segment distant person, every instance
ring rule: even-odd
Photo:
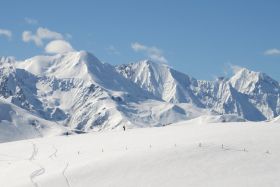
[[[125,132],[126,128],[125,125],[123,125],[123,129]]]

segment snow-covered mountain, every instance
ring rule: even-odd
[[[4,101],[12,104],[25,110],[33,115],[64,127],[85,132],[92,131],[97,131],[109,129],[121,129],[124,125],[128,128],[156,126],[160,126],[195,117],[205,113],[205,110],[188,104],[182,103],[173,104],[165,101],[153,94],[143,89],[117,72],[114,66],[100,62],[96,57],[89,53],[82,51],[80,52],[73,52],[65,54],[52,56],[38,56],[22,61],[16,61],[11,58],[2,58],[0,68],[0,97]]]
[[[169,65],[152,62],[148,60],[144,60],[139,62],[126,65],[121,65],[116,68],[118,72],[122,74],[126,78],[131,80],[137,84],[143,89],[150,92],[156,96],[161,98],[165,101],[173,103],[193,103],[197,105],[200,104],[196,97],[191,89],[191,85],[195,84],[198,81],[192,78],[169,67]]]
[[[103,63],[90,53],[83,51],[49,56],[38,56],[22,61],[17,61],[12,57],[0,58],[0,101],[18,108],[34,118],[46,120],[45,126],[50,126],[56,125],[65,130],[73,130],[81,132],[121,129],[124,125],[128,128],[162,126],[183,120],[192,119],[200,116],[219,115],[221,120],[228,119],[228,114],[239,117],[230,117],[230,121],[239,120],[247,120],[258,121],[272,119],[280,114],[280,88],[279,83],[263,73],[253,72],[243,68],[230,78],[220,78],[214,81],[206,81],[198,80],[173,69],[167,65],[152,62],[147,60],[136,63],[127,64],[114,67],[113,65]],[[0,115],[0,126],[3,126],[5,115]],[[17,119],[17,115],[12,115],[10,122]],[[7,110],[5,106],[1,111]],[[42,134],[46,128],[42,128]]]
[[[116,66],[117,71],[125,77],[131,80],[142,88],[163,99],[164,101],[174,103],[190,103],[200,108],[204,108],[209,109],[212,113],[221,114],[235,114],[245,119],[253,121],[260,121],[268,119],[271,119],[280,114],[280,88],[279,83],[263,73],[254,72],[244,68],[239,70],[230,78],[219,78],[214,81],[197,80],[175,70],[169,67],[165,64],[154,63],[149,61],[139,61],[141,62],[124,65]]]

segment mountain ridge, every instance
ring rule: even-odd
[[[13,58],[0,58],[0,97],[4,102],[13,104],[40,118],[70,129],[85,132],[122,129],[123,125],[130,128],[161,126],[184,120],[192,119],[205,115],[225,115],[225,121],[231,121],[243,119],[253,121],[271,120],[280,114],[280,84],[265,74],[242,69],[229,78],[221,78],[213,81],[199,80],[173,69],[167,65],[145,60],[139,62],[115,66],[103,63],[93,55],[84,51],[80,51],[50,56],[37,56],[21,61],[17,61]],[[227,119],[227,115],[237,115]]]

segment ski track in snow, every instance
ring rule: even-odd
[[[118,143],[107,144],[107,142],[103,143],[99,143],[89,149],[84,149],[80,147],[80,142],[72,146],[72,141],[66,141],[61,144],[54,141],[49,141],[46,137],[47,144],[44,139],[36,140],[32,140],[35,142],[26,141],[32,150],[32,151],[25,150],[27,155],[23,158],[11,155],[16,152],[0,153],[0,158],[12,160],[0,160],[2,163],[6,161],[7,163],[16,159],[23,161],[36,166],[34,170],[30,171],[30,175],[24,178],[27,182],[28,186],[31,186],[30,181],[34,187],[38,187],[43,185],[41,178],[49,177],[50,172],[56,178],[60,178],[61,184],[54,184],[57,185],[71,187],[71,185],[84,184],[81,177],[77,181],[74,174],[79,174],[80,165],[79,164],[86,160],[87,163],[91,164],[92,168],[97,167],[91,163],[94,163],[94,156],[102,158],[114,153],[122,155],[126,158],[121,152],[126,152],[130,155],[135,153],[144,155],[148,152],[155,153],[161,153],[161,151],[165,151],[169,153],[175,152],[175,154],[184,152],[185,151],[199,155],[215,154],[225,156],[237,155],[243,158],[250,158],[254,156],[267,159],[274,159],[278,153],[276,147],[270,145],[272,141],[265,142],[264,145],[257,149],[246,141],[240,142],[230,141],[226,139],[205,139],[196,138],[190,143],[186,143],[180,138],[177,139],[172,137],[172,139],[162,143],[155,141],[158,139],[153,139],[142,142],[135,142],[138,144],[130,144],[125,141],[121,141]],[[85,135],[71,136],[67,138],[72,138],[78,141],[84,141],[83,136],[87,141],[90,134]],[[127,132],[118,134],[126,140],[125,138],[130,138],[129,135],[133,130]],[[92,135],[93,138],[104,138],[98,135],[98,136]],[[148,130],[138,130],[142,133],[145,131],[150,132]],[[101,155],[100,146],[103,153],[105,149],[105,153]],[[48,167],[47,163],[52,165],[55,167]],[[119,138],[114,131],[112,134]],[[245,135],[243,140],[248,140]],[[94,176],[95,172],[89,174]],[[277,131],[277,126],[273,126]],[[168,128],[165,132],[169,133]],[[177,136],[183,136],[182,133]],[[176,130],[178,134],[180,130]],[[57,167],[57,163],[61,163]],[[83,153],[80,155],[80,150]],[[179,128],[179,126],[175,127],[173,128]],[[79,156],[77,157],[77,150]],[[15,167],[14,173],[17,168]],[[172,131],[172,125],[170,128]],[[221,128],[225,128],[222,125]],[[7,179],[8,181],[13,179]],[[102,134],[103,136],[108,135]]]
[[[38,149],[36,145],[37,144],[32,143],[33,149],[33,151],[29,159],[30,161],[34,160],[36,156],[38,153]]]
[[[68,161],[65,167],[62,172],[63,177],[64,176],[66,183],[68,187],[71,187],[68,177],[66,175],[66,171],[69,165]]]
[[[39,176],[44,174],[45,172],[45,167],[44,169],[41,165],[40,168],[40,169],[33,171],[30,176],[31,181],[34,186],[37,187],[39,186],[38,183],[36,183],[34,179]],[[38,165],[39,167],[39,164]]]
[[[38,187],[39,186],[37,182],[35,182],[35,178],[39,176],[44,174],[45,172],[45,168],[43,167],[39,164],[34,162],[36,155],[37,157],[38,152],[38,148],[36,144],[34,143],[32,143],[33,149],[33,151],[29,159],[29,161],[39,167],[40,168],[34,171],[30,174],[30,179],[32,183],[35,187]]]
[[[48,157],[51,159],[55,159],[53,158],[57,157],[57,154],[58,150],[57,149],[53,144],[52,148],[53,146],[54,152]]]

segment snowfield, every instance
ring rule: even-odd
[[[259,186],[280,186],[280,180],[280,127],[279,123],[257,122],[215,123],[200,123],[193,122],[182,122],[163,127],[133,129],[125,131],[112,131],[65,136],[47,137],[0,144],[0,186],[7,187],[17,186],[24,187],[36,186],[45,187],[51,186],[53,187],[118,186],[200,186],[228,186],[250,186],[254,187]]]

